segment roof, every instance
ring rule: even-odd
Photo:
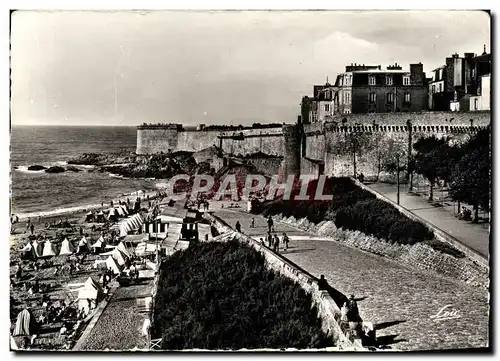
[[[170,216],[172,217],[184,219],[185,218],[188,211],[187,209],[176,207],[166,207],[161,211],[161,215]]]

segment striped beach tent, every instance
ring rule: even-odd
[[[38,325],[33,315],[28,309],[24,309],[18,314],[15,327],[14,329],[13,336],[30,336],[37,333],[38,329]]]
[[[124,215],[125,217],[125,213],[121,207],[120,205],[120,207],[116,207],[115,209],[119,216],[123,217]]]
[[[31,242],[28,242],[21,250],[22,254],[24,258],[32,258],[37,257],[33,246]]]
[[[125,215],[129,215],[129,211],[127,206],[125,205],[121,205],[122,210],[124,211]]]
[[[44,242],[42,257],[52,257],[57,255],[57,252],[54,244],[49,240],[48,240]]]
[[[40,242],[37,240],[35,240],[33,244],[33,250],[36,256],[37,257],[41,257],[43,253],[43,247],[42,242]]]
[[[75,249],[72,243],[66,238],[62,241],[61,248],[59,254],[60,255],[70,255],[74,253],[75,251]]]

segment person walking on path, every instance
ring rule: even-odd
[[[235,227],[237,232],[241,233],[241,225],[239,221],[237,221]]]
[[[273,220],[271,216],[270,215],[267,221],[268,227],[268,231],[271,232],[274,228],[274,224]]]
[[[268,247],[271,248],[272,248],[273,244],[273,238],[270,232],[269,231],[267,237]]]
[[[274,242],[273,247],[275,252],[278,253],[279,253],[279,246],[280,242],[279,238],[275,233],[274,238]]]
[[[31,235],[35,234],[34,233],[34,224],[31,224],[30,228],[31,232]]]
[[[287,236],[285,232],[283,232],[283,240],[285,252],[288,248],[289,242],[290,240],[288,236]]]

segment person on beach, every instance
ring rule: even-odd
[[[26,229],[29,229],[31,224],[31,222],[30,218],[28,218],[26,226]]]
[[[327,280],[326,280],[324,275],[322,274],[320,277],[319,281],[318,279],[318,289],[321,290],[328,290],[328,284]]]
[[[284,249],[287,250],[288,248],[288,247],[290,240],[288,236],[287,236],[285,232],[283,232],[283,237]]]
[[[272,248],[273,244],[273,238],[270,231],[269,233],[268,231],[267,239],[268,243],[268,247],[271,248]]]
[[[268,231],[271,232],[274,228],[274,224],[273,220],[271,216],[269,216],[267,221],[268,227]]]
[[[275,233],[274,237],[274,241],[273,248],[276,253],[279,253],[279,246],[280,242],[279,238]]]
[[[31,232],[31,235],[35,234],[34,233],[34,224],[31,224],[30,228]]]
[[[237,221],[235,226],[236,230],[236,231],[241,233],[241,225],[239,221]]]
[[[255,228],[255,218],[252,218],[250,226],[250,228]]]

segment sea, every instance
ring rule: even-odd
[[[82,172],[47,173],[43,171],[27,171],[30,165],[52,166],[57,165],[65,166],[70,159],[84,153],[113,153],[121,151],[136,151],[136,127],[114,127],[20,126],[14,126],[11,130],[10,155],[11,183],[11,212],[22,218],[57,214],[84,209],[90,206],[119,199],[125,200],[140,191],[156,191],[162,180],[148,179],[125,179],[109,173],[89,172],[90,167],[81,167]]]

